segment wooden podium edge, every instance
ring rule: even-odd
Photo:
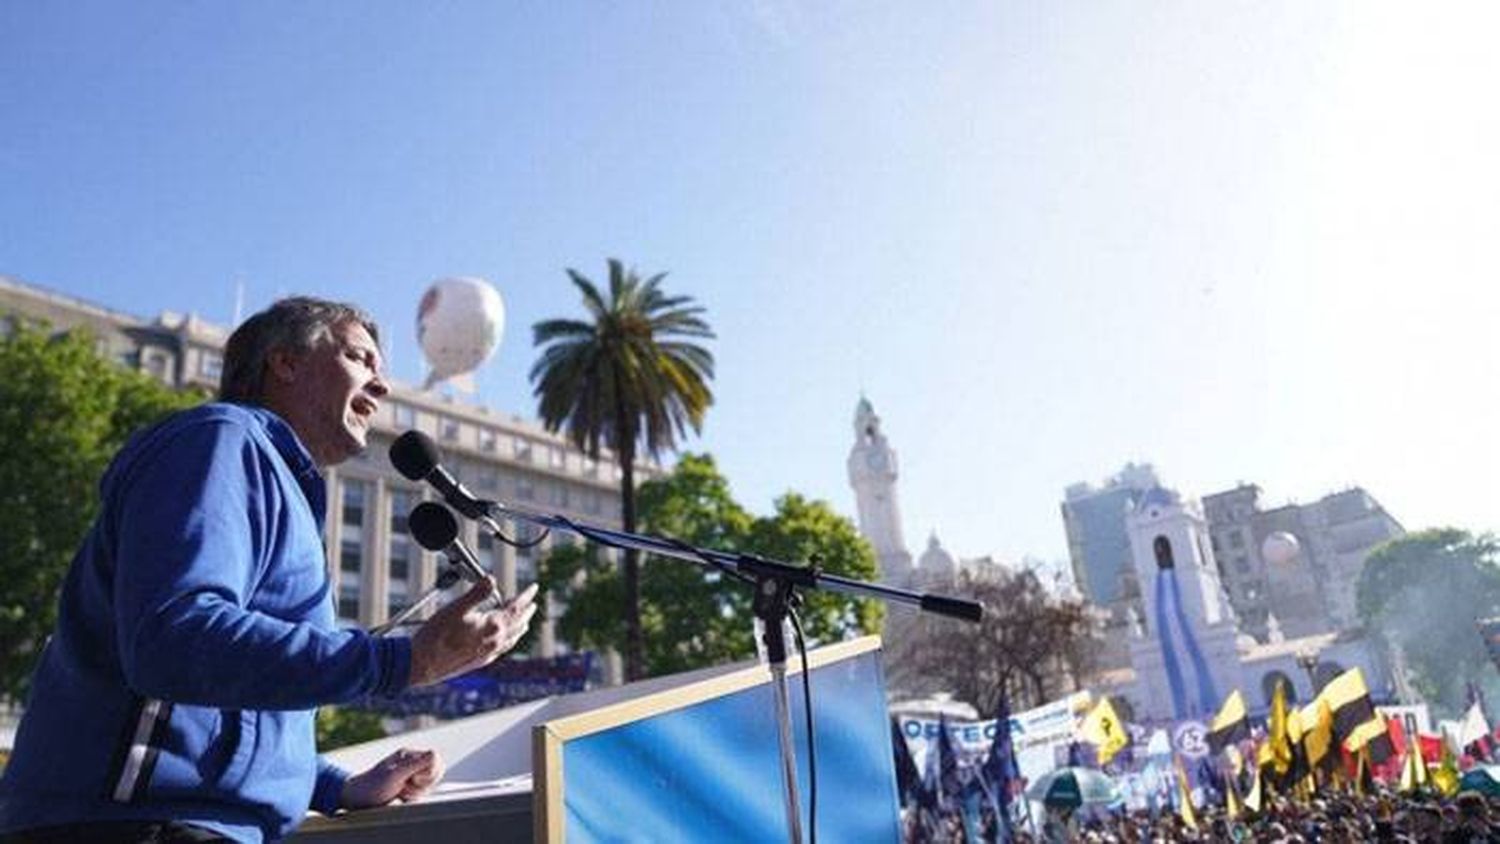
[[[564,841],[563,773],[562,748],[566,742],[655,715],[677,710],[770,682],[769,667],[760,664],[688,685],[605,706],[598,709],[538,724],[533,727],[533,823],[535,844],[559,844]],[[808,665],[815,669],[880,649],[882,641],[877,634],[815,648],[808,655]],[[789,677],[802,671],[800,656],[789,655],[787,666]]]

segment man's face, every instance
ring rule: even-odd
[[[282,388],[271,406],[290,423],[319,466],[337,465],[365,449],[370,425],[388,388],[380,373],[381,357],[375,341],[360,323],[351,320],[334,327],[330,336],[304,352],[292,352],[272,359],[272,376]]]

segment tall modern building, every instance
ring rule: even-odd
[[[440,446],[443,463],[478,495],[615,529],[620,526],[619,471],[607,456],[597,463],[533,421],[393,382],[371,431],[367,453],[324,472],[330,506],[324,541],[340,619],[346,624],[377,625],[432,586],[438,566],[437,556],[420,548],[407,530],[406,517],[416,503],[435,497],[427,485],[410,482],[395,471],[388,459],[389,444],[403,432],[415,429],[430,435]],[[99,353],[178,388],[216,388],[229,329],[193,317],[167,312],[150,321],[0,276],[0,333],[12,332],[19,323],[45,324],[56,330],[84,328],[93,333]],[[554,533],[533,548],[518,549],[496,541],[466,521],[462,538],[493,573],[507,596],[535,580],[537,560],[555,544],[572,542],[572,536]],[[537,655],[549,656],[569,649],[555,638],[555,620],[562,610],[555,603],[539,630]],[[645,480],[660,472],[655,465],[641,465],[636,476]]]
[[[1225,586],[1245,631],[1264,642],[1273,625],[1290,637],[1358,627],[1355,594],[1364,562],[1376,547],[1405,533],[1401,525],[1368,492],[1358,487],[1334,493],[1307,505],[1289,504],[1267,510],[1261,508],[1259,486],[1244,484],[1203,498],[1213,547]]]
[[[1128,464],[1098,487],[1085,483],[1073,484],[1066,489],[1061,508],[1075,583],[1086,599],[1109,612],[1114,625],[1123,623],[1128,609],[1143,612],[1126,523],[1126,516],[1135,510],[1145,493],[1160,486],[1156,474],[1150,464]]]

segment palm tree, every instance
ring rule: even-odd
[[[529,373],[543,423],[553,433],[562,428],[571,442],[597,461],[603,445],[613,452],[620,468],[623,530],[634,533],[636,522],[634,463],[640,451],[654,458],[673,447],[689,426],[696,433],[713,398],[707,383],[713,376],[712,354],[691,339],[715,337],[702,315],[705,311],[686,296],[668,296],[658,288],[665,272],[641,281],[633,269],[627,271],[618,259],[610,259],[608,300],[590,280],[571,268],[566,272],[581,293],[588,319],[548,319],[533,325],[534,343],[543,350]],[[626,629],[625,654],[627,680],[640,679],[643,665],[638,551],[626,550],[623,567]]]

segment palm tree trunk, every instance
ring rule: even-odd
[[[643,638],[640,607],[639,550],[631,548],[624,551],[623,572],[625,624],[625,680],[629,682],[644,678]],[[618,455],[621,471],[622,529],[627,534],[635,533],[637,520],[634,479],[634,437],[622,438]]]

